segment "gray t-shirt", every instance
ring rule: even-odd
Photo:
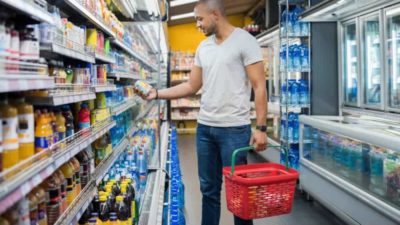
[[[205,125],[219,127],[226,127],[247,125],[251,123],[250,118],[250,110],[251,84],[246,74],[245,67],[249,65],[263,60],[261,49],[256,39],[247,32],[237,27],[225,41],[218,45],[216,44],[214,35],[210,36],[199,45],[195,57],[194,65],[202,68],[202,80],[203,84],[202,91],[200,112],[198,118],[198,122]]]

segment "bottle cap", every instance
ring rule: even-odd
[[[108,199],[107,198],[105,195],[101,195],[99,198],[99,201],[104,202]]]
[[[117,202],[122,202],[123,200],[123,196],[117,196],[116,199]]]

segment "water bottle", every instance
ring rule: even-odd
[[[289,161],[289,165],[290,167],[295,169],[298,170],[299,168],[299,151],[298,146],[291,146],[290,150],[289,151],[289,155],[288,157]]]
[[[281,103],[282,105],[286,105],[288,103],[287,98],[287,94],[288,96],[287,90],[288,90],[286,82],[284,82],[282,83],[281,94]]]
[[[287,18],[288,10],[286,9],[282,12],[281,19],[281,34],[282,36],[286,36],[287,28],[287,23],[288,25]]]
[[[309,51],[308,46],[303,44],[304,45],[300,45],[300,51],[301,67],[301,71],[304,72],[310,71],[309,70],[310,66],[309,61]]]
[[[299,83],[295,80],[291,80],[291,84],[289,88],[290,96],[289,104],[294,107],[298,106],[299,104]]]
[[[293,115],[293,123],[292,121],[293,129],[293,143],[298,143],[299,141],[299,114],[295,113]]]
[[[297,72],[301,71],[301,49],[299,45],[294,45],[292,51],[293,51],[292,55],[293,53],[293,72]]]
[[[288,138],[287,138],[289,143],[293,143],[294,141],[294,123],[293,125],[294,119],[294,114],[293,112],[289,112],[288,116],[287,120],[288,118],[288,129],[287,127],[288,131]]]
[[[285,71],[287,64],[286,49],[286,45],[283,45],[280,50],[280,69],[281,71]]]
[[[286,66],[288,66],[287,70],[290,72],[291,72],[295,71],[294,54],[294,45],[290,45],[289,47],[289,51],[288,56],[290,57],[286,60],[288,60],[288,65]]]
[[[310,27],[310,23],[306,22],[300,22],[301,32],[301,36],[308,36],[310,32],[309,29],[310,31],[309,25]]]
[[[280,136],[281,140],[285,140],[287,138],[286,135],[286,124],[287,114],[285,113],[283,113],[281,119],[280,134]]]
[[[299,16],[303,10],[298,6],[296,6],[292,13],[292,18],[291,23],[292,21],[293,35],[296,36],[300,36],[301,34],[301,24],[298,19]]]
[[[305,80],[301,79],[300,81],[299,96],[299,104],[302,106],[307,106],[309,103],[309,95],[308,97],[309,92],[308,87],[308,82]]]
[[[288,11],[287,13],[288,17],[288,20],[286,24],[287,26],[286,30],[288,35],[288,36],[292,36],[294,35],[293,24],[292,19],[293,21],[293,13],[292,11]]]

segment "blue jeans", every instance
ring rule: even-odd
[[[196,140],[198,161],[198,172],[200,180],[200,187],[202,194],[202,225],[218,225],[220,220],[220,211],[221,209],[220,202],[222,179],[222,168],[231,165],[231,157],[234,150],[239,148],[248,146],[251,138],[251,126],[247,125],[235,127],[212,127],[200,124],[198,123]],[[236,161],[236,165],[247,164],[247,153],[242,151],[242,154],[238,154]],[[244,220],[235,216],[234,219],[235,225],[251,225],[253,224],[252,220]]]

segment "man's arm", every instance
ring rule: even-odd
[[[188,82],[183,83],[173,87],[161,90],[158,90],[158,99],[165,99],[167,100],[180,98],[190,96],[195,94],[199,91],[202,86],[202,68],[194,65],[189,75],[189,79]],[[145,98],[149,100],[155,99],[157,94],[155,89],[153,89],[150,93],[148,97]]]
[[[252,85],[254,91],[255,97],[255,103],[257,122],[257,126],[266,126],[267,104],[267,97],[265,81],[263,62],[258,62],[253,64],[246,66],[246,72],[249,79]],[[253,134],[252,140],[257,150],[264,150],[266,146],[267,142],[266,137],[266,133],[258,130],[255,130]]]

